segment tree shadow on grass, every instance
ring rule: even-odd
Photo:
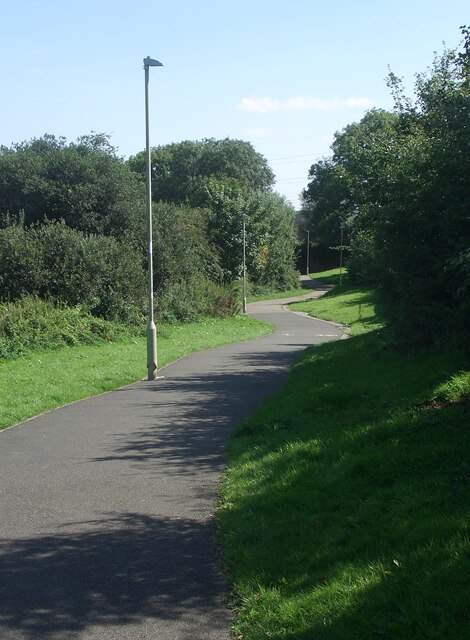
[[[232,465],[239,459],[255,478],[261,478],[252,491],[228,493],[228,507],[219,513],[219,525],[229,540],[228,561],[233,568],[235,585],[242,585],[248,618],[256,619],[265,636],[282,640],[346,640],[361,638],[458,640],[470,637],[470,604],[468,524],[470,513],[469,406],[463,403],[445,406],[423,405],[423,400],[432,397],[433,390],[455,372],[458,360],[429,354],[398,358],[367,335],[311,350],[295,367],[289,383],[236,431],[231,443]],[[244,553],[237,553],[237,540],[243,539]],[[254,584],[253,596],[245,596]],[[296,609],[299,617],[292,623]]]
[[[449,561],[449,557],[436,558],[430,566],[425,549],[414,559],[417,563],[403,572],[390,561],[386,570],[387,575],[378,583],[355,592],[336,594],[336,608],[320,596],[317,603],[310,601],[312,616],[305,612],[303,628],[292,633],[284,630],[270,632],[268,637],[278,640],[352,640],[366,638],[381,638],[385,640],[467,640],[470,636],[469,587],[466,578],[469,569],[468,561],[462,559]],[[315,603],[326,613],[320,617],[314,610]],[[309,622],[315,616],[316,621]],[[413,575],[409,569],[415,570]]]
[[[164,625],[166,620],[184,619],[186,626],[177,637],[191,639],[203,632],[191,612],[197,609],[207,626],[224,629],[228,626],[228,614],[221,603],[223,581],[206,558],[213,556],[210,524],[180,519],[159,518],[134,513],[107,516],[97,521],[72,523],[63,526],[63,532],[25,539],[5,540],[0,544],[0,637],[4,640],[16,638],[61,640],[75,638],[95,625],[114,628],[158,620]]]

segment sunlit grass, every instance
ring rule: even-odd
[[[324,298],[307,303],[311,314],[344,323],[348,318],[353,328],[351,339],[309,349],[293,368],[287,386],[267,401],[233,434],[228,451],[229,465],[223,484],[217,518],[226,563],[233,586],[233,604],[237,611],[234,633],[251,640],[345,640],[381,637],[396,640],[463,640],[470,636],[470,489],[470,376],[464,354],[452,352],[399,353],[388,340],[373,292],[352,289],[347,282]]]
[[[380,305],[375,292],[355,287],[348,282],[347,275],[343,274],[343,283],[339,287],[339,269],[314,274],[312,277],[336,287],[326,295],[320,298],[303,302],[293,303],[292,310],[302,311],[326,320],[334,321],[348,326],[352,335],[357,335],[382,328],[383,324],[380,314]]]
[[[305,288],[298,288],[291,289],[286,291],[274,293],[258,295],[251,295],[247,297],[247,302],[252,302],[268,300],[277,299],[281,299],[295,297],[309,294],[309,290]]]
[[[146,338],[128,338],[121,341],[31,353],[22,358],[0,362],[0,429],[55,407],[131,383],[146,376]],[[166,325],[158,327],[158,362],[161,367],[191,352],[252,338],[269,333],[271,327],[248,316],[237,316],[226,319],[212,319],[185,325]]]

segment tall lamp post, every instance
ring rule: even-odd
[[[151,157],[149,127],[149,98],[148,94],[149,80],[149,68],[163,66],[162,63],[147,56],[143,59],[145,75],[145,110],[146,132],[146,176],[147,198],[147,224],[148,246],[148,314],[147,337],[147,360],[148,380],[155,380],[157,377],[157,351],[156,328],[154,320],[153,267],[152,223],[151,165]]]

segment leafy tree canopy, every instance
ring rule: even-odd
[[[264,157],[256,151],[249,142],[227,138],[222,140],[206,139],[199,141],[185,141],[153,148],[151,152],[152,174],[152,196],[154,201],[163,201],[194,206],[206,206],[211,199],[207,191],[208,181],[218,180],[245,190],[253,190],[268,191],[274,183],[274,175]],[[129,166],[144,179],[146,172],[146,159],[145,152],[141,152],[128,160]]]
[[[26,225],[47,219],[64,220],[68,226],[87,232],[118,236],[138,225],[144,209],[144,192],[141,185],[109,142],[109,136],[102,134],[93,134],[81,137],[74,143],[69,143],[63,138],[47,134],[40,138],[8,147],[0,146],[0,212],[15,217],[22,211]]]
[[[332,146],[333,158],[320,160],[311,167],[309,173],[310,184],[302,193],[303,213],[319,242],[328,244],[338,237],[338,228],[344,224],[349,230],[350,234],[373,226],[381,203],[388,198],[387,190],[394,188],[395,176],[390,170],[390,161],[394,159],[399,151],[401,140],[397,126],[399,118],[397,114],[378,109],[367,112],[360,122],[349,125],[341,132],[337,132]]]
[[[470,152],[470,29],[462,26],[463,46],[462,51],[448,51],[436,56],[430,70],[416,76],[414,97],[407,97],[400,79],[390,72],[388,83],[395,101],[394,113],[377,110],[369,111],[360,122],[350,125],[336,135],[332,158],[316,163],[310,170],[310,183],[303,193],[304,214],[310,226],[324,242],[341,223],[346,225],[350,239],[350,274],[378,283],[386,300],[393,329],[403,342],[437,341],[446,335],[461,333],[465,327],[467,338],[470,307]]]
[[[240,277],[242,273],[243,229],[243,221],[245,221],[246,237],[246,257],[247,273],[255,290],[284,290],[292,287],[297,283],[298,275],[294,270],[293,264],[297,241],[294,225],[295,209],[285,198],[276,193],[260,191],[245,192],[226,184],[215,181],[208,185],[211,214],[209,229],[218,258],[219,263],[223,270],[224,278],[229,281]]]

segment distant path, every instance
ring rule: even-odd
[[[258,339],[193,354],[164,368],[165,379],[139,383],[52,411],[0,433],[0,640],[86,640],[229,640],[230,613],[225,605],[227,588],[217,568],[212,517],[218,483],[224,467],[224,447],[232,427],[251,414],[257,405],[285,382],[291,362],[309,345],[340,338],[343,332],[334,325],[285,311],[285,300],[248,304],[250,314],[276,324],[276,332]]]

